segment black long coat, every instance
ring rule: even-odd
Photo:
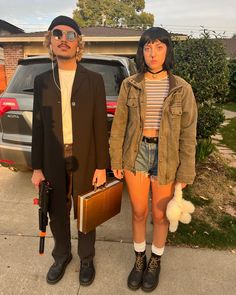
[[[106,105],[104,83],[101,75],[86,69],[81,65],[77,63],[77,68],[72,89],[71,102],[72,118],[73,140],[73,155],[75,166],[73,173],[73,193],[74,205],[77,205],[77,195],[92,190],[92,180],[95,169],[104,169],[108,167],[108,139],[107,126]],[[34,89],[33,123],[32,138],[32,168],[42,170],[46,179],[50,181],[53,189],[50,205],[50,210],[51,216],[57,216],[66,217],[66,204],[65,165],[63,156],[64,148],[62,126],[61,94],[54,81],[52,69],[40,75],[35,78]],[[54,72],[56,83],[60,85],[58,77],[58,69],[56,65]],[[74,206],[76,218],[76,206]]]

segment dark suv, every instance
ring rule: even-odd
[[[6,90],[0,98],[0,114],[9,109],[0,119],[0,165],[19,170],[25,170],[30,169],[31,157],[31,134],[32,124],[33,90],[34,79],[37,75],[51,68],[51,60],[46,56],[37,56],[23,59],[19,61],[18,66],[12,79]],[[123,79],[135,73],[136,69],[134,64],[130,59],[123,57],[99,55],[84,55],[81,64],[85,67],[93,71],[98,72],[102,75],[105,83],[108,119],[109,131],[116,107],[117,99],[121,83]]]

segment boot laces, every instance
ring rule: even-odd
[[[160,258],[152,256],[151,256],[148,266],[148,271],[152,271],[150,272],[154,271],[159,267],[160,263]]]
[[[85,268],[86,266],[86,268],[90,267],[91,263],[89,262],[81,262],[81,266]]]
[[[139,271],[142,271],[144,267],[144,262],[145,256],[137,255],[135,265],[135,269]]]

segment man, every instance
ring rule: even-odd
[[[83,46],[80,28],[74,20],[65,16],[58,16],[53,20],[48,29],[48,33],[45,38],[45,45],[49,49],[51,57],[56,60],[56,66],[51,70],[35,77],[34,92],[33,122],[32,141],[32,165],[33,171],[32,182],[37,188],[42,180],[47,179],[53,188],[49,207],[50,226],[55,242],[52,254],[55,261],[47,273],[47,283],[54,284],[63,277],[66,267],[71,260],[70,221],[69,214],[71,207],[71,194],[73,198],[75,218],[77,214],[77,196],[93,189],[94,182],[98,187],[106,182],[106,169],[108,165],[108,143],[106,109],[104,84],[101,75],[88,70],[78,63],[82,55]],[[86,234],[78,232],[78,254],[80,258],[80,270],[79,279],[81,285],[89,285],[93,282],[95,275],[93,260],[95,253],[95,230]]]

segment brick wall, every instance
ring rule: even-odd
[[[4,64],[1,64],[0,62],[0,93],[1,93],[5,90],[6,86],[6,77],[5,68]]]
[[[17,66],[18,62],[19,59],[24,57],[24,49],[23,45],[10,44],[8,45],[4,45],[4,51],[5,63],[5,67],[7,83],[9,83],[10,80]]]

